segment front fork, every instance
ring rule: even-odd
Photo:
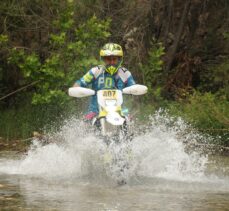
[[[100,123],[101,135],[104,136],[106,135],[106,128],[105,123],[106,125],[105,118],[101,118],[100,121]]]
[[[108,124],[110,123],[107,123],[105,117],[102,117],[100,118],[97,117],[92,120],[92,125],[96,127],[96,130],[97,128],[100,132],[102,136],[106,136],[107,135],[107,131],[106,124]],[[128,131],[127,119],[125,118],[126,119],[123,125],[121,126],[120,127],[122,131],[125,134],[123,135],[127,135]]]

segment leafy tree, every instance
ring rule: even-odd
[[[153,100],[155,101],[158,99],[162,100],[161,99],[161,88],[163,84],[163,64],[162,57],[165,53],[164,51],[165,49],[162,44],[163,43],[158,43],[154,41],[155,42],[150,45],[152,46],[149,52],[148,61],[146,65],[140,65],[142,73],[143,73],[143,83],[147,86],[149,90],[149,94],[145,97],[149,100],[155,99]]]
[[[74,21],[71,14],[70,16],[65,17],[64,21],[58,24],[57,21],[53,24],[60,26],[59,32],[54,34],[54,33],[50,35],[49,43],[49,47],[52,51],[42,64],[38,54],[35,51],[29,54],[24,50],[13,49],[8,60],[11,64],[16,64],[23,73],[25,78],[29,81],[40,81],[36,85],[36,92],[34,93],[32,102],[35,104],[44,103],[49,103],[54,101],[59,103],[63,103],[67,100],[65,91],[67,87],[71,86],[75,80],[83,74],[93,65],[97,64],[98,60],[95,56],[98,52],[95,53],[99,48],[101,42],[106,40],[110,35],[109,30],[108,32],[110,20],[100,20],[95,16],[91,17],[88,21],[73,28]]]

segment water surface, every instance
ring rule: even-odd
[[[1,152],[0,157],[0,209],[6,210],[132,210],[229,210],[229,158],[225,156],[208,155],[199,151],[190,151],[186,149],[186,141],[195,141],[199,134],[190,133],[185,135],[181,133],[185,126],[184,122],[176,122],[175,126],[169,125],[165,117],[157,117],[156,121],[152,120],[152,124],[144,132],[137,134],[131,142],[125,141],[120,144],[113,143],[108,147],[103,141],[92,134],[84,130],[85,126],[83,122],[76,120],[69,121],[57,132],[51,135],[52,142],[43,146],[40,141],[35,140],[27,154],[18,154],[14,152]],[[120,185],[120,181],[125,181],[125,184]]]

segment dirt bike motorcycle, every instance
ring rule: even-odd
[[[127,87],[122,90],[110,89],[100,90],[96,92],[90,89],[81,87],[75,87],[69,88],[68,92],[69,96],[76,97],[78,98],[91,96],[96,94],[99,108],[98,116],[93,119],[92,124],[99,126],[99,130],[102,137],[107,146],[106,151],[102,153],[104,165],[111,177],[117,181],[118,185],[126,184],[129,177],[128,174],[131,168],[131,148],[129,144],[131,140],[128,136],[128,117],[124,113],[122,109],[123,101],[123,94],[132,95],[142,95],[147,93],[147,86],[137,84]]]
[[[129,87],[127,87],[122,90],[112,89],[108,89],[100,90],[96,92],[92,89],[80,87],[75,87],[69,88],[68,92],[69,96],[76,97],[78,98],[91,96],[96,94],[99,107],[99,112],[98,116],[93,119],[92,124],[94,125],[99,123],[100,134],[104,137],[118,137],[122,133],[127,133],[127,124],[128,120],[124,113],[122,109],[123,99],[123,94],[134,95],[142,95],[147,93],[147,87],[143,85],[136,84]]]

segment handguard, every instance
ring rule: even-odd
[[[143,85],[136,84],[125,88],[122,90],[124,94],[140,95],[146,94],[148,89],[147,87]]]
[[[70,96],[79,98],[84,97],[95,95],[95,91],[94,90],[82,87],[72,87],[68,89],[68,95]]]

